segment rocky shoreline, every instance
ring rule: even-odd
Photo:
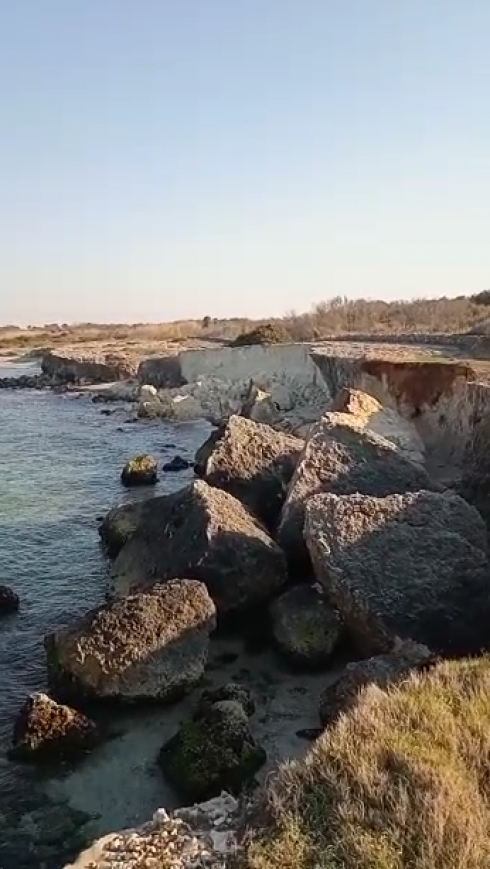
[[[487,528],[478,511],[460,495],[476,491],[475,443],[485,444],[490,412],[483,407],[462,425],[462,409],[475,402],[470,370],[433,363],[430,383],[406,367],[402,386],[399,367],[386,365],[379,370],[341,357],[333,375],[323,376],[308,357],[299,373],[238,379],[230,396],[231,381],[211,375],[183,386],[161,389],[122,379],[120,390],[131,386],[140,417],[162,418],[180,422],[201,415],[219,425],[195,456],[195,480],[173,494],[111,510],[99,528],[113,560],[107,602],[45,638],[49,696],[33,695],[18,716],[12,747],[30,760],[69,755],[83,761],[86,751],[97,751],[103,737],[97,722],[97,709],[113,704],[115,718],[126,703],[149,703],[171,708],[183,697],[193,698],[187,713],[151,760],[186,809],[157,814],[151,823],[106,839],[73,867],[149,867],[164,856],[175,869],[231,866],[239,844],[238,830],[251,794],[271,764],[260,736],[261,703],[246,675],[229,679],[226,667],[214,671],[212,687],[204,687],[216,642],[225,636],[261,652],[265,649],[281,661],[284,683],[297,672],[309,673],[317,686],[317,720],[300,729],[297,708],[290,709],[288,726],[296,740],[312,740],[354,702],[364,684],[387,686],[446,657],[472,655],[489,646],[490,574]],[[448,435],[451,401],[459,418],[451,451],[459,459],[452,487],[440,482],[431,465],[437,432]],[[272,765],[290,756],[279,748]],[[269,739],[274,739],[274,723],[268,722]],[[281,728],[288,719],[288,709],[282,710]]]

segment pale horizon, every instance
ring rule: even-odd
[[[3,4],[0,14],[0,324],[164,322],[209,317],[264,318],[309,310],[317,302],[337,295],[387,300],[471,295],[489,287],[490,167],[490,120],[488,114],[490,5],[484,0],[369,0],[306,0],[252,0],[231,4],[223,0],[177,4],[164,0],[86,0],[80,5],[59,0],[26,0],[21,4]]]

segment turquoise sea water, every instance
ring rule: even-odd
[[[0,869],[58,869],[84,839],[84,817],[47,799],[50,770],[42,772],[12,763],[6,756],[11,737],[13,718],[29,692],[46,688],[42,637],[50,630],[103,601],[108,564],[98,541],[97,521],[113,504],[137,497],[146,497],[180,487],[190,478],[191,472],[163,475],[156,489],[126,491],[120,486],[119,473],[128,456],[147,451],[164,462],[178,452],[189,459],[207,434],[202,424],[171,426],[160,423],[129,423],[133,411],[127,407],[110,405],[111,416],[100,413],[105,406],[92,403],[89,397],[29,391],[0,391],[0,583],[11,585],[21,598],[20,614],[0,620]],[[23,366],[0,365],[0,377],[30,371]]]

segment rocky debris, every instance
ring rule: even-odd
[[[363,660],[349,663],[345,668],[327,687],[321,695],[319,712],[322,725],[326,726],[335,722],[339,715],[354,705],[361,690],[369,684],[375,684],[383,690],[390,685],[406,679],[411,672],[427,668],[436,662],[436,658],[427,646],[407,640],[396,642],[392,651]]]
[[[153,500],[151,514],[145,517],[115,561],[111,577],[112,594],[123,595],[134,589],[151,586],[158,580],[184,575],[200,580],[206,584],[220,615],[246,610],[256,604],[266,601],[279,591],[286,580],[286,566],[282,552],[260,524],[238,500],[201,480],[196,480],[186,487],[174,493]]]
[[[229,347],[242,347],[252,345],[287,344],[292,342],[291,335],[282,323],[278,322],[273,322],[262,324],[247,332],[242,333],[236,338],[229,343]]]
[[[119,505],[112,508],[102,520],[98,529],[101,539],[107,549],[108,553],[111,558],[115,558],[120,551],[130,538],[136,529],[139,523],[144,516],[151,508],[151,503],[152,499],[145,501],[136,501],[131,503]]]
[[[184,695],[195,686],[202,676],[207,660],[210,634],[215,628],[215,607],[204,585],[194,580],[176,579],[155,586],[149,591],[141,592],[94,609],[80,619],[48,636],[45,641],[49,683],[56,696],[65,699],[116,699],[122,701],[150,700],[171,701]]]
[[[0,378],[0,389],[13,389],[17,390],[24,389],[30,389],[41,390],[48,389],[52,384],[51,378],[42,374],[26,374],[16,377],[10,377]]]
[[[325,495],[311,499],[306,509],[305,536],[317,578],[325,589],[362,654],[371,655],[390,651],[396,638],[409,639],[425,644],[437,653],[454,656],[476,653],[490,646],[490,566],[487,554],[486,528],[478,512],[450,490],[442,494],[425,491],[392,495],[382,498],[358,494],[341,496]]]
[[[164,809],[157,810],[152,820],[136,829],[129,829],[117,834],[104,837],[80,855],[76,861],[64,869],[138,869],[226,869],[237,852],[236,832],[240,825],[242,808],[239,802],[229,794],[224,792],[219,796],[203,803],[177,809],[170,814]]]
[[[222,700],[211,704],[201,703],[193,719],[183,724],[179,730],[162,748],[159,755],[159,764],[165,776],[182,799],[193,802],[217,796],[224,789],[236,795],[247,784],[251,782],[260,768],[266,762],[266,753],[254,740],[250,731],[247,713],[241,703],[236,700]]]
[[[136,365],[127,355],[111,353],[105,354],[79,355],[48,352],[43,356],[41,364],[42,372],[50,377],[55,379],[59,382],[70,383],[78,383],[85,381],[92,383],[108,383],[120,380],[125,380],[136,375]]]
[[[198,712],[202,711],[204,707],[217,702],[232,700],[239,703],[243,708],[248,717],[252,716],[255,711],[255,703],[250,690],[247,686],[237,682],[229,682],[217,688],[210,689],[203,692],[199,701]]]
[[[251,380],[248,391],[243,402],[239,415],[259,423],[263,423],[272,426],[278,423],[280,416],[280,409],[277,403],[273,399],[271,394],[261,388]]]
[[[249,420],[234,414],[218,432],[213,432],[208,440],[196,454],[196,472],[212,485],[227,491],[243,503],[272,530],[276,525],[289,483],[304,445],[301,440],[275,430],[269,426]]]
[[[301,585],[292,588],[285,592],[273,602],[270,608],[273,637],[281,653],[293,664],[301,666],[314,667],[324,666],[328,663],[339,641],[342,631],[342,626],[338,615],[326,599],[322,589],[317,586]]]
[[[168,462],[163,465],[162,470],[167,473],[177,472],[181,472],[189,469],[193,467],[194,463],[191,461],[186,459],[179,455],[175,455],[170,462]]]
[[[19,610],[20,604],[19,596],[8,586],[4,585],[0,585],[0,616],[7,615],[17,612]]]
[[[311,497],[321,493],[350,494],[355,492],[381,497],[391,494],[435,488],[425,470],[406,459],[392,443],[357,424],[354,417],[347,413],[328,412],[312,428],[290,484],[282,512],[278,533],[278,538],[292,564],[304,565],[309,563],[303,536],[305,507]]]
[[[422,440],[413,423],[403,418],[395,409],[382,405],[376,398],[362,391],[346,387],[340,391],[333,401],[330,411],[350,414],[362,428],[366,428],[383,437],[395,445],[406,458],[417,464],[423,464],[425,460],[425,452]]]
[[[57,703],[44,693],[35,693],[28,698],[20,711],[14,726],[12,755],[17,759],[28,760],[47,760],[72,759],[93,749],[100,740],[100,735],[96,724],[84,715],[68,707]]]
[[[128,461],[124,467],[121,476],[121,482],[125,487],[144,485],[154,485],[158,480],[158,465],[156,459],[148,455],[139,455]]]
[[[189,392],[168,390],[164,390],[149,398],[140,401],[137,412],[138,417],[142,419],[164,419],[176,422],[182,422],[194,420],[206,417],[205,411],[197,399]]]

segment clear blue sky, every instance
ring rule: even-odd
[[[338,294],[392,297],[470,293],[490,286],[490,0],[0,0],[0,321],[161,320],[192,316],[265,315],[309,308],[312,302]]]

